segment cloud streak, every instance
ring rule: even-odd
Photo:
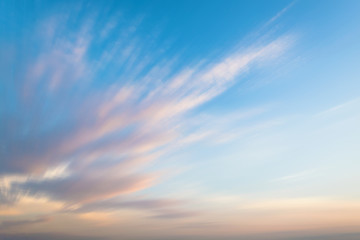
[[[255,66],[282,55],[291,42],[287,36],[279,37],[260,44],[253,44],[211,62],[202,61],[195,65],[173,68],[176,62],[164,57],[159,60],[159,54],[151,52],[136,31],[136,26],[142,25],[140,18],[128,26],[119,26],[116,18],[103,22],[103,32],[96,34],[95,19],[82,19],[79,29],[71,28],[70,22],[75,16],[69,14],[65,25],[60,24],[62,18],[50,20],[46,29],[42,29],[35,37],[40,44],[39,48],[24,61],[24,75],[18,78],[19,84],[11,97],[17,106],[6,106],[2,117],[1,150],[0,174],[8,183],[7,187],[1,189],[0,196],[1,201],[7,203],[17,200],[13,192],[35,196],[44,196],[54,200],[62,200],[66,206],[79,206],[77,210],[82,212],[118,208],[148,209],[160,211],[154,218],[178,218],[196,216],[196,212],[171,209],[167,209],[173,202],[165,200],[137,200],[117,202],[112,199],[147,189],[160,181],[161,174],[153,171],[144,171],[145,166],[179,144],[195,142],[204,137],[194,137],[191,132],[183,133],[186,126],[185,116],[196,115],[193,110],[223,93],[238,81],[240,76]],[[59,166],[67,166],[60,171],[51,171]],[[123,78],[128,73],[132,73],[128,79]],[[17,180],[10,176],[20,175]],[[140,64],[134,64],[140,59]],[[123,29],[119,34],[118,28]]]
[[[30,225],[40,223],[47,222],[51,220],[51,219],[52,218],[43,216],[44,217],[39,217],[35,219],[31,220],[22,220],[6,221],[2,221],[0,224],[0,230],[9,229],[17,227],[21,227],[26,225]]]

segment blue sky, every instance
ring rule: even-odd
[[[199,1],[0,1],[0,235],[5,239],[110,239],[315,239],[355,239],[359,238],[360,194],[357,185],[359,181],[360,105],[360,37],[359,18],[360,1]]]

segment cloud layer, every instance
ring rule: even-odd
[[[147,209],[150,217],[162,219],[195,217],[199,212],[185,209],[182,200],[169,199],[131,198],[129,194],[138,192],[159,183],[168,173],[164,170],[145,170],[148,165],[163,155],[185,144],[192,143],[213,133],[201,133],[189,131],[186,119],[197,118],[196,108],[220,95],[240,80],[241,75],[260,64],[280,56],[290,44],[290,38],[285,36],[259,41],[231,52],[212,61],[204,60],[194,64],[181,64],[181,56],[169,57],[153,50],[152,39],[145,39],[135,30],[142,24],[142,17],[120,24],[120,14],[105,21],[96,14],[82,17],[76,11],[45,19],[34,28],[34,37],[28,41],[36,46],[22,61],[20,72],[2,84],[8,92],[8,102],[2,103],[0,153],[0,194],[1,204],[14,204],[18,196],[44,197],[64,204],[63,211],[78,213],[119,209]],[[19,224],[35,223],[41,220],[25,220]],[[78,27],[72,27],[75,20]],[[2,224],[11,225],[11,221]]]

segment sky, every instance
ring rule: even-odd
[[[354,240],[360,238],[360,26],[360,1],[305,0],[287,1],[204,0],[188,1],[145,0],[127,1],[62,1],[0,0],[0,240],[37,239],[86,240],[219,240]]]

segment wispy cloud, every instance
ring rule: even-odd
[[[297,1],[295,0],[293,1],[281,10],[273,17],[264,24],[264,27],[266,27],[271,24],[275,22],[277,20],[288,11],[292,8],[294,4],[296,4]]]
[[[75,210],[76,212],[99,211],[108,211],[115,210],[123,208],[138,209],[145,209],[149,210],[154,209],[154,210],[163,208],[167,208],[176,207],[182,203],[181,201],[172,199],[137,199],[135,198],[131,200],[121,199],[113,199],[95,202],[94,203],[86,204]]]
[[[353,99],[344,103],[339,104],[330,108],[320,112],[315,115],[315,117],[323,117],[328,116],[348,107],[350,107],[356,104],[359,104],[360,100],[359,98],[354,98],[356,99]]]
[[[304,171],[289,175],[284,176],[273,180],[274,181],[286,181],[297,180],[308,177],[310,175],[316,172],[316,169],[312,169]]]
[[[94,23],[99,14],[94,14],[92,19],[83,21],[79,29],[72,28],[69,22],[62,26],[59,19],[54,18],[47,24],[39,24],[47,27],[35,35],[40,46],[24,63],[25,74],[21,76],[15,92],[11,97],[16,103],[16,112],[12,111],[14,106],[6,106],[1,136],[0,170],[9,185],[5,188],[1,188],[0,199],[7,202],[16,200],[11,193],[15,190],[34,196],[44,196],[51,199],[64,201],[66,207],[77,206],[78,211],[97,211],[115,208],[157,209],[156,218],[176,218],[193,216],[197,213],[175,207],[170,209],[171,201],[161,200],[137,200],[115,202],[115,198],[149,188],[159,181],[162,174],[144,171],[144,166],[178,145],[195,142],[213,133],[203,132],[182,131],[186,128],[185,116],[196,115],[193,110],[223,93],[238,81],[241,74],[250,71],[252,67],[280,56],[289,46],[290,42],[288,36],[280,36],[258,44],[251,44],[213,61],[201,61],[196,65],[176,67],[176,57],[162,56],[147,49],[146,43],[139,40],[142,36],[136,32],[136,27],[142,24],[142,18],[135,19],[130,25],[120,25],[117,16],[108,21],[103,22],[102,31],[98,34]],[[9,177],[12,173],[20,177],[16,179]],[[75,18],[70,14],[63,18],[70,19]]]
[[[152,216],[153,218],[166,219],[170,219],[185,218],[197,216],[199,215],[199,212],[189,211],[182,211],[178,210],[174,211],[162,210],[161,213],[156,215]]]
[[[9,229],[17,227],[22,227],[22,226],[34,224],[46,222],[50,221],[51,219],[50,217],[42,216],[44,217],[39,217],[35,219],[27,220],[20,220],[6,221],[2,221],[0,224],[0,230],[7,229]]]

